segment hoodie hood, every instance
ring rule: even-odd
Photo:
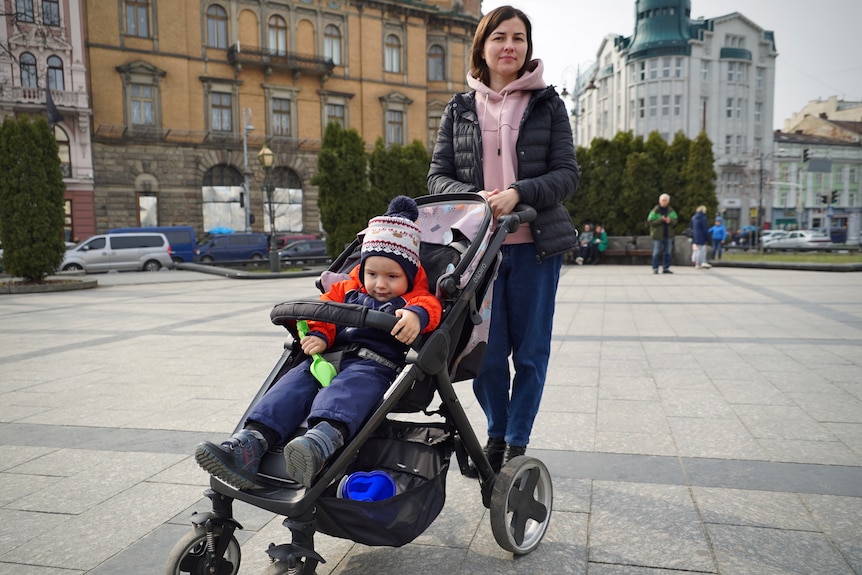
[[[547,86],[542,77],[544,67],[541,60],[535,59],[530,64],[524,74],[507,85],[498,93],[469,74],[467,80],[469,87],[476,91],[476,110],[482,135],[484,183],[487,190],[504,190],[517,180],[518,169],[516,148],[521,120],[526,110],[533,92],[543,89]]]

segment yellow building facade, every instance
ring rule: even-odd
[[[320,232],[316,188],[310,184],[325,127],[332,120],[359,132],[370,149],[378,138],[391,145],[420,140],[430,148],[444,106],[453,92],[464,90],[473,31],[480,17],[480,0],[295,0],[291,1],[123,0],[86,0],[86,16],[93,117],[93,158],[95,174],[95,215],[98,231],[120,226],[193,225],[200,234],[218,226],[269,232],[268,212],[272,207],[277,232]],[[271,176],[276,189],[270,205],[261,191],[264,176],[256,157],[264,142],[277,154]]]

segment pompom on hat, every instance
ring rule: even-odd
[[[408,280],[408,291],[412,291],[416,274],[419,266],[419,253],[422,233],[415,223],[419,215],[417,203],[411,198],[403,195],[395,198],[391,201],[385,215],[372,218],[365,232],[361,249],[360,277],[364,283],[364,266],[367,256],[382,256],[396,261],[403,268]]]

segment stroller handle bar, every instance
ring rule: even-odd
[[[498,218],[499,225],[506,228],[508,234],[517,231],[520,224],[525,224],[533,221],[536,217],[536,212],[533,207],[522,203],[516,205],[515,210],[511,213]]]
[[[283,326],[287,328],[294,327],[297,320],[313,320],[353,327],[371,327],[391,332],[398,320],[396,316],[386,313],[372,310],[362,305],[316,300],[299,300],[284,302],[275,306],[271,312],[270,317],[273,324]]]

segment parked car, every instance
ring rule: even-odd
[[[815,230],[826,235],[830,237],[832,242],[838,244],[843,244],[847,242],[847,228],[839,227],[833,227],[831,228],[819,228]]]
[[[231,261],[260,260],[267,257],[269,249],[268,243],[269,239],[265,233],[232,233],[207,236],[198,244],[198,261],[205,263],[217,261]]]
[[[194,228],[190,226],[160,226],[156,227],[124,228],[109,229],[107,233],[130,233],[151,232],[162,233],[167,237],[171,247],[173,260],[177,263],[188,262],[193,262],[197,253],[197,241]]]
[[[276,245],[278,250],[281,250],[291,243],[301,240],[315,240],[320,239],[319,236],[308,234],[294,233],[296,234],[282,234],[276,236]]]
[[[319,263],[324,264],[332,261],[327,252],[325,240],[317,239],[311,240],[301,240],[290,243],[283,249],[279,251],[279,257],[282,263],[289,265],[298,265],[312,263]]]
[[[764,244],[769,241],[782,238],[787,236],[788,232],[784,230],[767,230],[762,232],[761,236],[761,240]]]
[[[155,271],[172,265],[171,247],[167,237],[160,233],[132,233],[104,234],[93,236],[74,248],[67,249],[59,269],[63,271],[84,271],[88,273],[112,271],[130,271],[134,270]]]
[[[797,250],[818,249],[827,248],[833,245],[830,237],[824,233],[813,230],[797,230],[788,232],[786,236],[768,241],[763,244],[764,251]]]

